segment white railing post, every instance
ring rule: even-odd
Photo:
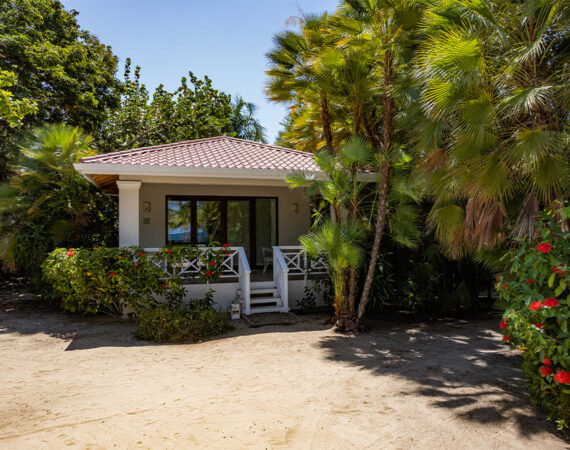
[[[288,291],[288,276],[289,270],[287,264],[279,246],[273,246],[273,270],[275,283],[283,303],[282,310],[284,312],[289,312]]]
[[[243,247],[238,247],[238,264],[239,282],[243,300],[244,304],[245,314],[248,315],[251,313],[250,296],[250,278],[251,270]]]

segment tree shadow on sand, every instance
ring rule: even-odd
[[[368,332],[355,336],[326,336],[320,340],[319,345],[325,352],[325,359],[345,363],[381,376],[395,375],[413,382],[415,386],[402,394],[427,397],[431,406],[453,410],[456,415],[464,420],[482,423],[510,422],[517,426],[521,435],[528,436],[539,431],[556,432],[555,428],[532,404],[521,368],[522,356],[515,351],[511,351],[502,343],[500,334],[491,329],[497,322],[485,321],[472,322],[443,320],[431,323],[411,324],[378,323]]]

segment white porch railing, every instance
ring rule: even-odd
[[[289,312],[288,299],[288,274],[289,270],[283,254],[279,246],[273,246],[273,279],[282,301],[282,312]]]
[[[290,274],[304,275],[305,282],[306,282],[309,274],[313,274],[318,275],[327,273],[328,266],[324,255],[322,255],[317,258],[309,258],[305,250],[300,246],[278,246],[282,254]]]
[[[251,271],[248,260],[243,247],[237,247],[238,251],[238,270],[239,282],[241,291],[242,299],[244,303],[244,314],[249,315],[251,311],[250,298],[250,277]]]
[[[251,270],[243,247],[223,247],[224,252],[229,253],[224,259],[221,264],[223,269],[219,278],[237,278],[239,283],[242,298],[244,305],[245,314],[250,314],[250,280]],[[208,260],[197,257],[192,259],[184,258],[177,262],[170,264],[170,268],[165,260],[157,261],[157,265],[168,275],[180,277],[192,277],[196,275],[208,264]],[[205,247],[201,250],[205,253],[209,250],[217,250],[222,249],[222,247]],[[144,252],[155,253],[162,249],[157,248],[146,248]]]
[[[288,313],[289,309],[288,289],[289,275],[303,275],[306,286],[309,274],[319,275],[328,273],[328,266],[324,255],[314,258],[309,258],[305,250],[300,246],[273,246],[273,275],[274,281],[283,302],[283,311]]]

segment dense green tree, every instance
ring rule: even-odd
[[[40,124],[61,122],[81,127],[88,132],[97,135],[109,109],[117,106],[119,95],[117,91],[118,82],[115,76],[117,61],[110,48],[100,43],[98,39],[86,30],[81,29],[76,19],[77,11],[66,11],[58,0],[0,0],[0,70],[13,72],[16,78],[15,83],[7,89],[14,101],[34,103],[37,109],[35,114],[23,117],[23,124],[28,128]],[[14,141],[14,131],[8,120],[0,119],[0,179],[6,179],[7,175],[4,165],[8,153],[15,150]]]
[[[63,125],[46,125],[32,131],[20,145],[20,154],[17,164],[12,168],[15,175],[11,178],[10,183],[0,186],[0,258],[6,270],[19,272],[34,278],[39,276],[41,263],[50,251],[59,246],[71,247],[98,244],[116,245],[116,222],[117,214],[115,202],[77,173],[72,165],[81,157],[95,154],[92,148],[93,138],[76,128]]]
[[[0,120],[5,121],[10,128],[19,128],[22,124],[22,119],[27,115],[35,113],[37,105],[28,99],[15,99],[12,92],[11,93],[8,89],[13,87],[16,82],[16,75],[12,72],[0,70]]]
[[[235,136],[246,139],[264,141],[264,129],[255,117],[256,106],[238,97],[232,102],[231,96],[212,87],[212,81],[206,76],[202,81],[189,71],[189,80],[183,76],[180,87],[171,92],[167,91],[162,84],[158,86],[151,98],[147,89],[140,79],[140,66],[135,67],[133,78],[131,75],[131,60],[126,60],[121,106],[111,113],[104,125],[102,135],[98,145],[104,152],[223,135]]]

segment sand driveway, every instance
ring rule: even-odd
[[[326,449],[357,448],[484,449],[567,448],[568,444],[530,403],[519,366],[520,356],[501,345],[495,321],[470,322],[444,321],[427,324],[401,324],[381,323],[371,332],[352,337],[335,336],[316,316],[294,326],[267,327],[256,329],[242,327],[218,339],[194,345],[152,345],[132,339],[133,325],[101,317],[87,318],[52,310],[35,301],[14,302],[3,299],[0,303],[0,402],[0,448],[79,448],[305,448]]]

